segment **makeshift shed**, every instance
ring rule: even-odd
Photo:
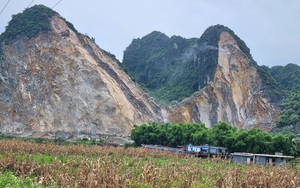
[[[231,153],[232,159],[233,162],[238,163],[251,164],[255,164],[268,165],[266,164],[273,165],[279,165],[286,164],[287,160],[290,159],[295,158],[292,156],[276,155],[262,154],[244,153],[240,153],[234,152],[236,153]]]

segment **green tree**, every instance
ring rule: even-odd
[[[194,133],[192,133],[192,142],[190,142],[196,145],[204,145],[208,143],[209,137],[207,129],[204,129],[197,131]]]
[[[237,131],[235,131],[231,132],[231,133],[227,135],[226,139],[224,141],[224,147],[227,147],[228,148],[228,152],[234,152],[236,151],[235,148],[236,137],[238,133]]]
[[[131,133],[131,139],[135,141],[136,146],[140,146],[141,144],[145,144],[146,140],[146,134],[145,136],[147,129],[148,124],[147,126],[147,124],[143,124],[139,126],[135,125],[134,124],[134,128]]]
[[[215,124],[213,128],[211,128],[210,135],[210,143],[211,145],[220,146],[224,146],[225,148],[225,141],[228,136],[233,132],[236,132],[237,129],[231,125],[227,122],[226,122],[221,121],[216,124]]]
[[[178,124],[173,124],[173,125],[169,127],[167,134],[168,144],[168,146],[174,147],[178,147],[176,146],[183,144],[183,137],[182,126],[181,126]]]
[[[289,140],[289,138],[281,134],[276,134],[278,135],[274,136],[273,141],[273,148],[274,148],[276,152],[281,152],[287,155],[290,154],[290,151],[289,151],[291,148],[290,149],[291,143]]]
[[[300,155],[300,137],[296,137],[298,138],[294,138],[292,139],[291,150],[291,154],[295,156],[295,157],[299,157]]]
[[[169,123],[165,123],[159,126],[160,127],[159,129],[158,136],[158,140],[157,144],[159,145],[163,145],[164,146],[168,145],[167,133],[168,129],[168,128],[170,125]]]
[[[182,132],[183,136],[183,144],[188,144],[192,143],[196,144],[194,138],[195,140],[195,135],[193,134],[200,132],[205,132],[207,128],[205,128],[205,125],[201,123],[197,124],[193,124],[187,123],[189,124],[181,124],[181,125],[183,128],[183,134]],[[203,142],[202,144],[204,144]]]
[[[247,130],[241,130],[237,132],[235,138],[234,136],[234,141],[232,147],[231,145],[231,150],[235,151],[236,152],[246,152],[247,146],[246,142],[245,141],[249,134]]]

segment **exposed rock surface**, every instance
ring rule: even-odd
[[[148,94],[142,91],[128,76],[112,56],[100,48],[88,37],[77,33],[57,14],[49,12],[53,15],[50,20],[50,31],[40,33],[35,38],[18,37],[10,44],[1,43],[0,64],[0,131],[28,135],[34,132],[38,132],[42,135],[46,132],[64,131],[71,132],[86,132],[116,134],[129,134],[134,124],[139,124],[151,122],[202,122],[209,128],[219,121],[227,121],[240,128],[247,128],[257,127],[268,131],[275,126],[275,122],[279,116],[279,109],[271,103],[264,93],[267,87],[263,84],[257,67],[253,64],[249,50],[242,41],[232,34],[233,32],[223,26],[208,29],[200,39],[191,39],[187,41],[180,37],[173,37],[169,38],[157,32],[152,33],[150,41],[159,46],[155,41],[164,39],[168,42],[164,49],[167,55],[173,57],[172,61],[162,61],[168,63],[165,67],[159,60],[165,57],[160,48],[154,50],[150,54],[144,54],[152,60],[147,63],[147,79],[154,79],[150,82],[160,95],[168,91],[176,95],[166,94],[165,99],[169,100],[168,96],[176,96],[177,92],[181,92],[180,98],[197,90],[192,96],[168,108],[157,105]],[[143,40],[136,41],[137,47],[131,48],[132,52],[140,48]],[[161,68],[168,71],[162,71],[158,81],[155,75]],[[172,76],[166,75],[175,66]],[[159,87],[167,82],[166,87],[163,91]],[[135,55],[131,55],[129,59],[134,59]],[[138,62],[142,65],[138,68],[143,68],[143,62]],[[185,83],[184,87],[178,87],[179,82],[181,86]],[[148,53],[147,49],[142,51]]]
[[[3,55],[5,60],[1,60],[0,69],[0,132],[16,132],[20,133],[31,132],[47,132],[61,130],[70,131],[89,131],[101,133],[115,133],[130,134],[133,125],[151,121],[162,121],[161,109],[141,90],[131,80],[114,59],[101,49],[88,37],[83,35],[76,35],[59,15],[51,17],[52,32],[48,33],[42,33],[35,38],[31,39],[20,38],[11,44],[3,46]]]
[[[240,128],[251,128],[255,127],[269,130],[274,127],[279,114],[279,109],[268,102],[268,99],[264,98],[262,94],[262,84],[256,68],[252,65],[250,60],[239,47],[233,37],[228,32],[222,32],[220,38],[218,45],[218,63],[214,79],[204,88],[196,93],[191,97],[184,100],[171,108],[169,118],[170,121],[181,122],[202,122],[209,127],[220,121],[227,121]]]

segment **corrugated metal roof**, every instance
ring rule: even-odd
[[[281,158],[295,158],[292,156],[276,155],[264,154],[258,154],[248,153],[238,152],[234,152],[236,153],[231,153],[231,155],[242,156],[249,156],[253,157],[251,156],[266,157]]]

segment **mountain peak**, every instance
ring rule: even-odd
[[[35,37],[42,32],[46,33],[52,30],[51,25],[51,20],[53,16],[60,16],[59,14],[50,8],[47,7],[43,5],[36,5],[26,9],[21,13],[15,14],[17,15],[12,15],[12,20],[7,24],[5,32],[0,35],[0,41],[2,41],[6,44],[10,44],[15,40],[20,37],[25,37],[30,39]],[[61,17],[66,23],[70,29],[71,29],[77,33],[76,29],[74,28],[72,24],[68,22],[63,18]]]
[[[150,36],[154,37],[155,36],[156,37],[169,38],[167,35],[162,32],[154,30],[155,31],[153,31],[147,35],[145,36]]]
[[[234,31],[227,27],[223,25],[217,24],[218,25],[211,26],[206,29],[200,38],[199,42],[202,43],[206,43],[213,46],[217,47],[220,39],[220,36],[222,32],[226,32],[228,33],[236,40],[237,44],[242,51],[247,55],[249,59],[252,59],[252,54],[251,56],[250,50],[247,46],[246,43],[235,34]]]

